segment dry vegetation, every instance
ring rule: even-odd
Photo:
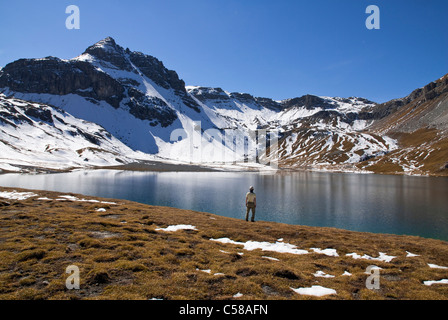
[[[263,222],[252,223],[205,213],[145,205],[128,201],[114,200],[117,204],[109,204],[56,200],[61,194],[36,190],[40,197],[47,197],[53,200],[39,200],[35,197],[25,200],[0,200],[0,299],[189,299],[193,300],[214,299],[234,299],[235,293],[243,293],[242,299],[337,299],[341,300],[366,299],[448,299],[448,284],[425,286],[422,281],[448,279],[448,270],[430,268],[427,263],[448,266],[448,244],[443,241],[413,237],[361,233],[329,228],[319,228]],[[218,243],[209,239],[223,237],[243,242],[250,240],[275,242],[279,239],[311,252],[310,248],[332,248],[337,250],[339,257],[313,253],[298,255],[257,250],[248,251],[237,245]],[[337,290],[337,294],[318,298],[296,294],[291,288],[307,287],[319,285]],[[366,268],[373,264],[381,267],[380,290],[366,289]],[[68,290],[64,284],[68,276],[65,272],[68,265],[77,265],[80,270],[81,286],[79,290]],[[390,262],[355,259],[345,254],[354,252],[378,257],[380,251],[397,257]],[[179,224],[195,225],[198,230],[160,231],[155,229]],[[333,278],[317,278],[313,274],[320,271],[336,276]],[[406,257],[406,251],[420,255],[417,257]],[[352,276],[341,276],[347,270]],[[105,212],[97,212],[98,208],[105,208]],[[0,191],[12,191],[1,187]],[[270,260],[266,256],[279,259]],[[202,270],[212,270],[208,274]]]

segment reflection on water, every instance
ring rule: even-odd
[[[101,170],[99,171],[78,171],[70,173],[33,175],[22,175],[16,174],[0,175],[0,186],[6,186],[79,193],[93,196],[125,199],[155,205],[169,206],[213,213],[220,215],[243,219],[245,214],[244,199],[249,186],[254,185],[257,196],[257,220],[273,221],[291,224],[334,227],[358,231],[415,235],[448,240],[448,178],[438,178],[305,172],[281,174],[239,173],[223,172],[135,172]]]

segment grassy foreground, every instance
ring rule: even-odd
[[[38,196],[22,200],[0,199],[0,299],[189,299],[193,300],[214,299],[335,299],[342,300],[375,299],[448,299],[448,284],[425,285],[424,281],[448,279],[448,269],[439,268],[448,265],[448,242],[409,236],[384,235],[346,231],[338,229],[297,226],[267,222],[250,222],[198,212],[145,205],[129,201],[101,199],[78,195],[73,198],[61,198],[65,194],[43,191],[31,191]],[[298,249],[307,250],[308,254],[297,254],[263,251],[259,249],[250,251],[237,244],[223,244],[209,239],[227,238],[239,242],[256,241],[274,243],[283,238],[282,242],[296,245]],[[300,295],[292,290],[317,285],[336,290],[336,294],[319,297]],[[76,265],[80,271],[80,290],[66,289],[66,267]],[[372,265],[380,267],[380,289],[366,289],[366,268]],[[365,259],[355,259],[350,253],[378,257],[380,252],[396,257],[389,262]],[[159,229],[178,224],[194,225],[197,230],[181,230],[170,232]],[[336,249],[337,257],[314,252],[311,248]],[[0,192],[6,191],[31,192],[14,188],[0,188]],[[315,277],[318,273],[334,277]],[[409,257],[407,252],[417,255]]]

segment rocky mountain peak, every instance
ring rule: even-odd
[[[317,108],[328,109],[332,109],[336,106],[325,99],[324,98],[308,94],[301,97],[290,99],[285,100],[282,102],[285,107],[285,108],[298,107],[304,107],[307,109],[313,109]]]
[[[118,45],[112,37],[108,37],[104,39],[87,48],[83,54],[83,56],[87,54],[94,57],[99,60],[107,62],[117,68],[123,70],[128,71],[132,71],[132,65],[126,55],[124,48]]]
[[[124,51],[122,47],[118,45],[117,44],[115,40],[111,37],[107,37],[107,38],[101,40],[87,48],[85,52],[90,54],[95,55],[96,52],[103,51],[109,53],[123,53]]]
[[[175,71],[167,69],[162,62],[153,56],[123,48],[111,37],[108,37],[87,48],[83,55],[87,54],[97,59],[99,63],[105,62],[109,64],[106,67],[112,66],[121,70],[134,72],[143,74],[152,80],[158,85],[166,89],[172,88],[182,95],[186,95],[185,85],[184,81],[180,79],[178,75]]]

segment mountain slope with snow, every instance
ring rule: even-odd
[[[374,112],[387,114],[373,123],[369,130],[373,134],[394,137],[399,147],[382,157],[373,158],[358,164],[359,168],[379,173],[400,173],[424,175],[448,175],[448,74],[443,77],[421,88],[415,90],[409,95],[401,99],[397,99],[377,106]]]
[[[363,160],[384,154],[397,148],[394,140],[386,137],[380,137],[363,131],[374,122],[372,113],[366,110],[374,107],[376,103],[360,98],[340,98],[320,97],[308,95],[303,97],[281,101],[275,101],[265,98],[257,98],[247,94],[229,93],[219,88],[187,87],[187,89],[201,104],[206,113],[214,116],[218,124],[223,128],[243,128],[247,130],[277,130],[281,136],[278,146],[279,154],[277,159],[280,167],[318,169],[339,164],[338,169],[343,169]]]
[[[0,93],[0,169],[7,171],[20,171],[24,169],[33,167],[60,170],[81,167],[92,167],[127,164],[139,160],[149,160],[150,156],[132,150],[99,125],[76,118],[62,110],[48,105],[39,104],[13,98],[8,98]]]
[[[169,70],[156,57],[122,48],[110,36],[89,47],[80,56],[67,60],[51,57],[36,59],[23,59],[10,63],[0,70],[0,89],[3,109],[9,104],[14,106],[16,114],[23,114],[20,105],[24,104],[56,114],[61,111],[73,118],[80,130],[88,133],[101,132],[100,127],[107,133],[102,150],[116,152],[117,157],[87,157],[88,161],[80,161],[72,156],[58,160],[65,167],[80,167],[96,165],[115,165],[149,157],[161,161],[170,160],[211,165],[230,164],[255,161],[277,163],[282,167],[366,171],[369,166],[358,164],[380,158],[400,149],[397,139],[392,134],[371,130],[378,122],[401,109],[402,103],[394,103],[379,105],[362,98],[334,98],[309,95],[281,101],[257,97],[244,93],[228,92],[222,89],[196,86],[186,86],[175,71]],[[0,125],[2,129],[0,138],[9,148],[2,153],[2,161],[27,166],[33,166],[31,158],[23,157],[25,146],[30,143],[29,126],[40,132],[34,136],[36,146],[46,145],[46,141],[58,140],[58,148],[76,150],[83,149],[71,145],[71,137],[54,122],[52,129],[42,130],[37,123],[19,122],[15,130],[24,134],[12,134],[7,115]],[[82,120],[98,126],[81,129]],[[27,151],[38,154],[39,160],[46,148]],[[279,153],[274,152],[277,145]]]

